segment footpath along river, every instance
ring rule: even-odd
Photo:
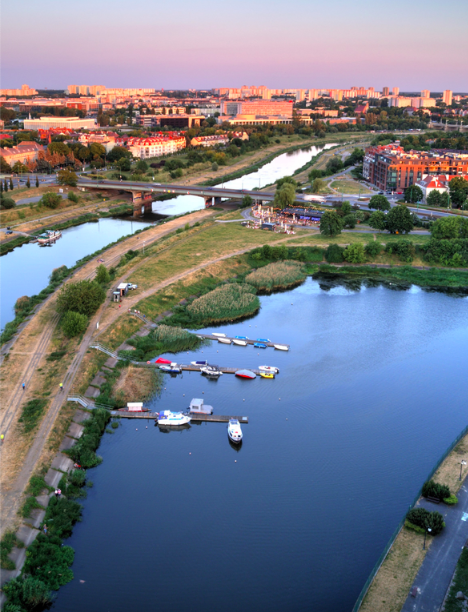
[[[396,291],[396,286],[311,278],[292,291],[261,297],[261,312],[247,320],[216,329],[232,335],[267,338],[292,345],[289,353],[213,344],[192,353],[176,355],[177,362],[204,359],[219,365],[255,368],[266,363],[282,369],[276,379],[241,380],[226,374],[213,383],[195,372],[165,379],[161,396],[148,402],[151,409],[185,410],[193,397],[202,397],[219,414],[248,415],[241,448],[229,444],[225,424],[207,423],[165,433],[148,421],[123,420],[114,435],[104,434],[99,451],[105,461],[87,474],[94,483],[84,503],[83,518],[67,543],[75,548],[74,580],[60,590],[52,609],[57,612],[79,612],[86,610],[185,612],[259,612],[349,612],[381,551],[435,462],[466,424],[467,391],[465,358],[468,341],[467,299],[410,287]]]
[[[0,258],[0,286],[2,294],[0,317],[0,327],[3,328],[6,323],[14,318],[14,306],[18,298],[25,295],[31,296],[38,293],[48,284],[50,275],[53,269],[63,265],[72,266],[78,260],[125,235],[133,233],[139,229],[154,222],[146,220],[132,221],[120,219],[108,218],[91,223],[83,224],[63,231],[61,239],[51,247],[40,248],[37,244],[28,244],[16,249]],[[281,155],[255,172],[238,179],[225,183],[226,187],[251,189],[273,183],[277,179],[291,174],[297,169],[301,167],[322,150],[335,145],[328,144],[323,147],[310,146],[303,149]],[[171,200],[153,203],[153,213],[168,216],[178,215],[202,209],[204,205],[203,198],[192,196],[179,196]]]

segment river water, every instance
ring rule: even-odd
[[[75,548],[74,580],[60,590],[53,611],[78,612],[85,610],[158,612],[257,612],[264,609],[273,612],[349,612],[378,557],[435,462],[466,424],[468,397],[465,360],[468,341],[467,299],[419,289],[395,290],[395,286],[366,286],[341,280],[327,282],[310,279],[292,291],[261,297],[261,311],[253,318],[217,329],[231,335],[267,338],[292,345],[289,353],[213,344],[175,358],[181,362],[202,358],[222,366],[256,367],[266,364],[281,368],[276,380],[241,380],[226,374],[214,383],[193,372],[166,379],[161,396],[149,402],[152,409],[185,410],[192,397],[202,397],[219,414],[248,415],[242,447],[234,448],[227,439],[226,424],[206,423],[180,431],[162,432],[149,421],[124,420],[113,435],[104,434],[99,451],[105,461],[87,474],[94,483],[84,503],[83,519],[67,543]]]
[[[0,286],[2,294],[0,313],[0,327],[3,328],[6,323],[14,318],[14,305],[19,297],[26,295],[31,296],[38,293],[47,286],[52,270],[63,265],[72,266],[78,260],[125,235],[132,233],[151,223],[147,221],[135,221],[109,218],[102,219],[97,223],[88,223],[65,230],[61,240],[51,247],[41,248],[36,244],[25,245],[0,258]],[[226,187],[251,189],[272,183],[283,176],[290,175],[322,150],[335,145],[328,144],[323,147],[310,146],[290,153],[282,154],[256,172],[226,183]],[[171,200],[153,203],[153,213],[170,216],[183,214],[204,208],[204,199],[196,196],[179,196]]]

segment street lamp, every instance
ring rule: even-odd
[[[459,479],[461,482],[462,470],[463,466],[467,464],[468,463],[464,460],[461,460],[460,463],[460,474]]]
[[[428,533],[430,534],[432,530],[432,529],[428,527],[426,531],[425,529],[425,534],[423,546],[423,550],[425,550],[426,540],[426,534]]]

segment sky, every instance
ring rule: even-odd
[[[18,88],[24,83],[36,88],[63,89],[71,84],[102,85],[109,87],[150,87],[158,89],[206,89],[247,85],[265,85],[270,88],[334,88],[399,86],[401,91],[441,90],[468,91],[468,38],[465,33],[468,20],[468,0],[394,0],[387,2],[376,0],[238,0],[234,2],[215,0],[131,0],[81,0],[77,2],[56,0],[2,0],[0,63],[0,83],[2,88]]]

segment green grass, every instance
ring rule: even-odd
[[[27,490],[28,493],[33,496],[37,496],[41,494],[44,489],[49,491],[53,490],[53,487],[49,487],[46,483],[43,476],[34,475],[30,479]]]
[[[15,563],[11,560],[10,560],[8,556],[11,552],[15,546],[19,548],[24,547],[24,543],[17,539],[16,534],[11,531],[7,531],[4,535],[0,543],[0,567],[5,570],[12,570],[16,569]]]
[[[36,427],[44,412],[44,410],[47,404],[47,401],[43,399],[36,399],[29,400],[23,407],[21,416],[19,422],[23,424],[23,432],[28,433]]]
[[[468,549],[464,548],[457,564],[455,576],[446,601],[445,604],[445,612],[462,612],[466,610],[463,600],[457,600],[456,595],[459,590],[466,594],[468,593]]]
[[[329,185],[334,189],[344,194],[358,194],[365,195],[373,193],[357,182],[350,180],[335,180]]]
[[[360,242],[366,243],[374,239],[373,236],[375,235],[378,241],[384,243],[398,241],[402,239],[410,240],[415,243],[424,243],[429,241],[430,235],[409,234],[400,236],[387,233],[377,233],[379,232],[368,233],[356,231],[357,232],[344,232],[334,237],[324,236],[318,230],[314,233],[306,236],[302,235],[292,241],[291,244],[300,244],[304,245],[308,244],[320,246],[331,244],[336,244],[345,245]]]
[[[24,518],[28,518],[34,509],[44,509],[34,496],[29,496],[25,501],[20,511],[20,515]]]
[[[174,327],[162,324],[150,332],[147,336],[141,337],[137,336],[128,340],[128,344],[135,347],[135,351],[120,351],[119,355],[130,358],[135,361],[147,361],[160,354],[168,352],[176,353],[178,352],[197,349],[203,342],[197,336],[178,327]]]

